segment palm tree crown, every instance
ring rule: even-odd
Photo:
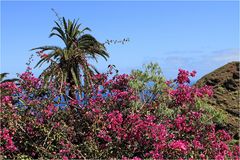
[[[52,28],[51,33],[49,37],[56,36],[60,38],[65,44],[64,48],[56,46],[44,46],[31,49],[33,50],[37,50],[41,57],[41,60],[37,63],[36,67],[39,66],[39,67],[44,63],[51,63],[43,72],[41,76],[45,81],[46,83],[54,80],[55,83],[61,85],[65,82],[69,83],[71,86],[75,85],[81,89],[88,90],[91,85],[92,81],[91,77],[97,71],[95,67],[87,63],[87,58],[91,58],[97,61],[97,57],[101,55],[106,61],[109,56],[104,45],[96,40],[91,34],[85,34],[85,31],[92,31],[88,28],[80,29],[81,24],[78,24],[78,21],[74,20],[73,21],[69,20],[67,22],[63,16],[60,22],[55,21],[56,26]],[[46,51],[51,51],[47,54],[42,54]]]

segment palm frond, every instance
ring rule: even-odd
[[[2,73],[0,74],[0,83],[5,83],[5,82],[15,82],[18,81],[19,79],[16,78],[12,78],[12,79],[5,79],[9,73]],[[5,80],[4,80],[5,79]]]
[[[8,79],[1,81],[1,83],[10,82],[15,82],[20,80],[16,78],[11,78],[13,79]]]
[[[29,51],[38,50],[45,51],[49,50],[53,50],[62,49],[60,47],[56,46],[49,46],[45,45],[47,46],[35,47],[37,48],[33,48]]]
[[[10,73],[1,73],[0,76],[0,81],[2,81],[5,77],[6,79],[6,76]]]

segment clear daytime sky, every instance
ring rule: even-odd
[[[106,71],[108,64],[115,64],[121,73],[130,73],[131,69],[140,69],[143,64],[151,62],[158,62],[167,78],[174,78],[177,74],[177,70],[181,68],[189,70],[195,70],[199,73],[196,79],[231,61],[239,60],[239,1],[200,1],[196,2],[192,1],[163,1],[141,2],[131,1],[115,2],[107,1],[103,2],[99,1],[74,1],[70,2],[64,1],[40,1],[36,2],[32,1],[1,1],[1,72],[9,72],[11,77],[15,77],[17,73],[22,73],[26,68],[26,63],[31,54],[34,54],[34,62],[30,65],[33,67],[39,59],[34,52],[28,51],[32,48],[44,45],[56,45],[63,46],[62,42],[57,38],[48,38],[48,37],[56,19],[55,14],[50,10],[53,8],[57,11],[59,15],[71,19],[78,18],[83,27],[88,27],[92,29],[91,34],[95,36],[99,41],[104,42],[108,39],[113,39],[120,40],[124,38],[130,38],[129,42],[123,45],[119,44],[107,46],[110,57],[108,61],[101,60],[95,65],[102,71]],[[35,68],[34,73],[38,76],[41,70]]]

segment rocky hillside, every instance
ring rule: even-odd
[[[223,128],[230,131],[234,136],[235,139],[239,139],[240,116],[240,102],[239,104],[240,78],[239,80],[240,71],[239,73],[240,62],[231,62],[221,67],[206,75],[196,82],[196,86],[202,86],[206,84],[212,86],[213,86],[214,96],[207,102],[211,105],[217,109],[223,110],[226,116],[226,121],[222,124],[218,124],[219,126],[217,127]]]

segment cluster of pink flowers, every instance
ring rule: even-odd
[[[19,76],[21,80],[22,86],[24,85],[25,86],[29,88],[40,88],[42,84],[41,80],[39,78],[35,78],[32,72],[31,73],[31,68],[28,68],[28,70]]]
[[[43,111],[48,119],[49,118],[53,115],[53,114],[57,112],[58,108],[53,105],[55,104],[51,104],[47,105],[47,106]]]
[[[183,140],[176,140],[172,141],[169,145],[169,146],[171,149],[179,151],[183,153],[187,153],[188,149],[188,142]]]
[[[12,141],[13,137],[12,135],[9,130],[10,129],[4,128],[0,130],[0,142],[1,146],[0,147],[0,151],[1,153],[12,152],[17,151],[17,147],[14,144],[13,139]]]
[[[175,102],[175,103],[177,106],[181,106],[188,103],[193,104],[195,103],[196,99],[201,98],[202,98],[205,96],[211,96],[213,95],[212,88],[209,86],[203,86],[202,88],[198,88],[194,86],[189,86],[190,81],[189,76],[195,77],[196,71],[193,71],[190,73],[187,71],[180,69],[179,68],[179,73],[177,78],[174,82],[178,83],[176,89],[171,89],[168,91],[170,96],[172,97]],[[171,83],[172,82],[168,82],[169,86]]]
[[[15,94],[21,92],[21,89],[18,87],[17,86],[15,83],[11,82],[3,82],[5,83],[0,83],[0,87],[2,94],[4,90],[4,94],[6,91],[6,94],[10,95]]]
[[[106,74],[98,74],[93,77],[93,92],[87,96],[87,98],[69,100],[64,107],[68,109],[58,109],[56,100],[62,94],[62,90],[50,84],[46,91],[41,80],[34,77],[30,71],[25,73],[20,76],[20,82],[18,86],[13,83],[0,83],[0,88],[7,90],[1,98],[2,104],[0,113],[4,118],[0,117],[1,121],[0,141],[0,151],[9,158],[16,158],[20,153],[35,158],[41,157],[58,159],[105,158],[133,159],[137,160],[146,158],[161,159],[239,159],[240,155],[240,150],[239,146],[229,144],[233,137],[223,130],[216,130],[214,125],[206,124],[200,120],[204,112],[195,107],[196,100],[213,94],[210,87],[206,86],[199,88],[193,86],[189,86],[190,81],[189,76],[195,76],[196,72],[191,72],[179,70],[178,78],[174,81],[178,86],[169,90],[169,97],[166,93],[166,102],[161,102],[157,101],[164,95],[159,94],[152,102],[142,102],[137,93],[128,83],[134,78],[126,74],[120,75],[116,75],[110,78],[112,71]],[[173,110],[172,114],[162,116],[162,105],[167,108]],[[19,102],[13,103],[14,96],[18,95]],[[74,106],[80,106],[71,108],[67,105]],[[171,85],[172,81],[167,83]]]
[[[1,103],[6,104],[8,104],[12,102],[12,97],[10,96],[4,96],[1,101]]]
[[[97,122],[98,126],[101,126],[96,136],[99,144],[102,150],[110,148],[115,149],[119,151],[124,150],[125,152],[132,153],[130,157],[137,158],[171,159],[184,157],[190,159],[194,157],[198,159],[205,159],[206,155],[210,158],[215,158],[220,155],[218,151],[223,151],[222,156],[236,158],[232,153],[230,148],[226,148],[223,144],[228,143],[232,136],[221,130],[220,131],[210,130],[213,126],[208,126],[200,121],[201,117],[203,113],[195,108],[193,106],[197,99],[212,95],[212,91],[210,87],[206,86],[199,88],[188,85],[190,81],[189,76],[195,76],[196,72],[194,71],[190,73],[188,71],[180,70],[178,77],[175,82],[179,85],[170,91],[170,97],[174,103],[175,116],[162,118],[163,117],[157,117],[153,114],[148,115],[144,115],[141,107],[135,111],[129,108],[133,100],[138,100],[139,96],[134,94],[131,88],[129,88],[128,83],[131,79],[131,77],[124,75],[115,77],[111,80],[107,80],[106,77],[102,79],[100,88],[102,93],[109,93],[106,97],[99,95],[99,92],[90,100],[91,102],[86,113],[93,122]],[[180,107],[183,112],[178,113],[177,109]],[[212,149],[218,146],[218,150]],[[98,74],[98,78],[102,77]],[[213,139],[208,139],[212,136]]]
[[[190,72],[182,69],[179,69],[179,71],[177,79],[175,81],[179,84],[190,83],[190,81],[189,76],[194,77],[196,75],[196,71],[194,71]]]

